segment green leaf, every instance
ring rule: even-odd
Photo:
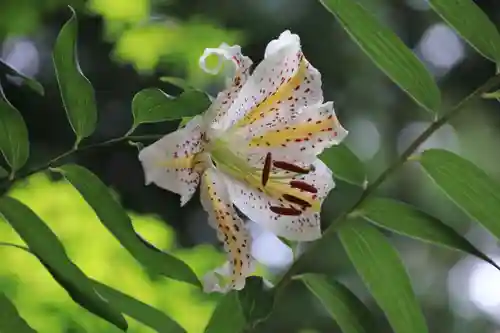
[[[0,149],[6,161],[11,167],[13,171],[16,171],[22,167],[26,162],[29,156],[29,140],[27,127],[20,113],[6,98],[1,87],[0,88]]]
[[[193,117],[182,117],[180,122],[178,126],[178,128],[182,128],[185,127],[185,126],[189,121],[193,119]]]
[[[336,281],[328,279],[324,276],[316,274],[304,274],[293,278],[300,279],[307,287],[320,301],[327,311],[338,324],[343,333],[367,333],[374,332],[375,322],[368,308],[346,287],[342,284]]]
[[[176,77],[171,77],[163,76],[165,77],[160,77],[160,81],[165,82],[166,82],[184,90],[194,89],[193,88],[193,87],[188,84],[184,79]]]
[[[89,311],[108,321],[124,331],[127,330],[128,325],[124,317],[97,294],[92,285],[92,281],[69,259],[63,246],[57,237],[43,221],[29,208],[15,199],[6,196],[0,199],[0,213],[19,235],[29,247],[30,251],[38,257],[42,263],[68,293],[73,300]]]
[[[9,175],[7,171],[2,167],[0,165],[0,179],[3,178],[7,177]]]
[[[426,70],[424,66],[413,53],[391,30],[379,23],[375,17],[359,4],[352,0],[319,0],[338,20],[351,37],[382,71],[402,89],[408,93],[413,99],[428,111],[437,112],[441,102],[440,97],[440,92],[430,73]]]
[[[437,149],[431,149],[423,152],[419,161],[425,171],[430,177],[452,201],[473,219],[480,223],[496,237],[500,239],[500,224],[498,221],[500,214],[500,184],[487,175],[484,171],[472,163],[455,154],[448,151]]]
[[[44,94],[44,88],[39,82],[32,78],[30,78],[19,72],[15,69],[10,66],[6,63],[1,60],[0,61],[0,71],[5,73],[7,75],[16,76],[16,77],[21,79],[22,84],[27,86],[39,94],[43,96]]]
[[[211,317],[207,326],[204,331],[206,333],[243,333],[246,323],[239,301],[237,292],[231,291],[221,297]]]
[[[247,322],[251,327],[255,327],[260,322],[268,318],[272,311],[274,306],[274,293],[266,287],[262,278],[263,277],[251,276],[246,279],[245,288],[238,292],[238,297],[241,307],[243,315]]]
[[[375,300],[384,312],[395,333],[424,333],[428,332],[425,321],[412,289],[407,273],[396,251],[380,231],[370,224],[355,220],[350,220],[338,231],[341,242],[355,268]]]
[[[62,28],[57,38],[53,54],[53,59],[56,75],[60,90],[63,104],[68,118],[72,128],[76,135],[76,141],[75,146],[77,146],[82,139],[88,137],[94,132],[97,121],[97,110],[94,90],[89,80],[85,77],[80,68],[77,55],[77,41],[78,25],[76,13],[69,5],[72,15]]]
[[[142,123],[152,123],[180,119],[184,117],[193,117],[205,111],[210,106],[210,100],[206,94],[200,91],[192,90],[186,90],[177,97],[173,97],[168,95],[161,90],[156,88],[148,88],[137,93],[134,97],[132,103],[132,109],[134,120],[131,132]]]
[[[494,62],[500,62],[500,34],[495,26],[484,12],[475,4],[473,0],[430,0],[429,2],[432,8],[474,48],[485,57]]]
[[[476,256],[491,264],[500,270],[500,268],[494,261],[484,254],[467,240],[450,227],[433,217],[409,205],[388,199],[378,198],[372,198],[365,202],[361,207],[358,213],[366,219],[382,227],[406,236],[434,244],[460,251]]]
[[[333,146],[323,151],[319,158],[332,170],[335,177],[349,183],[363,187],[365,186],[366,178],[364,164],[359,159],[345,144],[342,143],[336,146]]]
[[[160,274],[176,280],[187,282],[200,287],[200,282],[189,266],[179,259],[152,246],[137,235],[133,227],[132,222],[120,203],[113,197],[106,185],[102,183],[98,177],[88,170],[80,166],[69,164],[53,170],[59,172],[78,190],[81,195],[93,209],[103,224],[117,239],[130,254],[154,274]]]
[[[497,90],[497,91],[486,93],[481,94],[481,97],[485,99],[500,99],[500,90]]]
[[[129,316],[150,327],[159,333],[182,333],[186,332],[181,326],[161,311],[119,291],[106,285],[94,280],[94,286],[98,293],[110,302],[113,306]]]
[[[0,292],[0,332],[4,332],[6,333],[10,332],[23,333],[37,333],[20,315],[15,306],[4,294]]]

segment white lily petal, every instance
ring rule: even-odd
[[[209,168],[202,174],[201,197],[201,201],[202,205],[209,215],[209,222],[217,231],[218,238],[224,243],[224,247],[229,257],[229,280],[225,285],[220,285],[221,281],[215,284],[213,288],[219,289],[224,291],[226,288],[239,290],[244,287],[246,277],[252,273],[254,269],[251,254],[251,239],[250,234],[246,227],[234,208],[225,183],[223,174],[213,168]],[[209,283],[215,280],[209,275],[207,278]]]
[[[199,173],[194,170],[194,155],[203,150],[202,133],[202,116],[196,116],[187,123],[185,127],[176,131],[166,135],[161,139],[141,150],[139,154],[139,158],[144,169],[146,185],[153,183],[162,188],[181,195],[181,206],[188,202],[195,192],[200,180]]]
[[[288,47],[296,47],[298,44],[300,48],[300,39],[298,35],[292,34],[289,30],[285,30],[285,31],[281,33],[278,39],[275,39],[269,42],[265,50],[265,58],[266,58],[275,54],[282,51]]]
[[[315,170],[305,175],[298,175],[293,177],[293,181],[298,181],[312,185],[317,191],[317,193],[310,193],[310,198],[317,202],[317,209],[309,208],[305,209],[301,215],[297,216],[293,216],[278,214],[272,211],[270,207],[283,207],[287,208],[291,206],[290,202],[283,199],[283,194],[288,194],[297,195],[298,190],[293,188],[288,184],[270,178],[265,188],[277,187],[275,188],[281,191],[281,197],[267,195],[262,188],[256,188],[239,181],[232,180],[228,181],[228,188],[233,202],[248,218],[262,226],[276,235],[294,241],[311,241],[321,237],[320,218],[319,208],[329,192],[335,186],[331,172],[327,166],[320,160],[316,159],[313,164]]]

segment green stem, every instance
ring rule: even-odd
[[[20,249],[31,254],[32,254],[31,250],[28,248],[24,246],[12,243],[6,242],[0,242],[0,246],[9,247],[13,248]]]
[[[432,123],[423,133],[419,135],[401,155],[400,157],[383,172],[365,189],[356,203],[348,210],[342,214],[332,222],[331,226],[326,230],[322,238],[316,242],[312,244],[310,248],[298,258],[290,268],[283,276],[276,286],[276,290],[278,295],[282,293],[282,291],[291,280],[293,276],[299,272],[303,263],[308,261],[308,256],[312,253],[316,252],[324,239],[331,239],[331,236],[343,225],[348,221],[348,216],[363,204],[365,200],[371,196],[384,181],[398,169],[411,157],[421,144],[423,144],[430,136],[462,111],[465,105],[476,98],[480,98],[482,94],[489,91],[500,83],[500,74],[497,74],[462,100],[441,117]]]

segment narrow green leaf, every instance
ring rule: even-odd
[[[134,298],[106,285],[94,280],[94,286],[98,293],[106,299],[116,308],[122,312],[148,326],[159,333],[182,333],[186,332],[180,325],[161,311]]]
[[[7,177],[9,175],[7,171],[2,167],[0,165],[0,179],[3,178]]]
[[[500,270],[500,268],[496,263],[450,227],[433,217],[407,204],[388,199],[378,198],[372,198],[365,202],[359,210],[359,214],[368,220],[382,227],[406,236],[434,244],[460,251],[476,256],[491,264]]]
[[[77,48],[78,23],[76,13],[69,5],[72,15],[62,28],[57,38],[53,54],[53,59],[56,75],[60,90],[63,104],[68,118],[72,128],[76,135],[76,140],[75,147],[82,139],[91,135],[95,129],[97,121],[97,110],[94,90],[91,83],[83,74],[78,63]]]
[[[272,311],[274,306],[274,293],[265,286],[263,277],[251,276],[246,279],[245,288],[238,292],[238,297],[241,307],[243,315],[250,327],[255,327],[260,322],[268,318]]]
[[[495,26],[484,12],[475,4],[473,0],[430,0],[429,2],[432,8],[474,48],[485,57],[494,62],[500,62],[500,34]]]
[[[43,96],[44,94],[44,88],[39,82],[32,78],[30,78],[19,72],[15,69],[10,66],[6,63],[1,60],[0,61],[0,72],[2,72],[8,75],[14,76],[20,79],[22,84],[27,86],[39,94]]]
[[[232,291],[222,296],[222,297],[219,301],[211,317],[207,326],[204,331],[206,333],[243,333],[245,328],[246,322],[239,301],[237,292]]]
[[[338,233],[343,246],[358,273],[377,303],[382,309],[395,333],[424,333],[428,332],[425,321],[412,289],[406,270],[397,253],[381,232],[369,224],[362,221],[352,220],[341,227]]]
[[[205,111],[210,106],[210,100],[206,94],[200,91],[194,90],[186,90],[177,97],[173,97],[168,95],[161,90],[156,88],[148,88],[137,93],[134,97],[132,103],[132,109],[134,120],[132,129],[134,129],[143,123],[152,123],[180,119],[184,117],[191,117],[199,114]]]
[[[448,151],[437,149],[431,149],[423,152],[419,160],[424,170],[445,194],[458,206],[473,219],[480,223],[496,237],[500,239],[500,223],[498,223],[500,214],[500,184],[490,177],[482,170],[471,162],[455,154]]]
[[[6,333],[10,332],[23,333],[37,333],[20,315],[15,306],[4,294],[0,292],[0,332],[4,332]]]
[[[408,93],[416,102],[430,112],[437,112],[440,105],[440,91],[432,77],[419,60],[392,31],[378,22],[376,18],[357,2],[352,0],[319,0],[338,20],[351,37],[382,71],[402,89]]]
[[[0,86],[0,149],[6,161],[14,172],[22,167],[26,162],[29,156],[29,140],[27,127],[20,113],[7,99],[3,92],[2,88]]]
[[[487,93],[483,93],[481,96],[482,98],[487,99],[495,99],[499,100],[500,98],[500,90],[498,90],[496,91]]]
[[[321,302],[327,311],[338,324],[343,333],[367,333],[374,332],[375,322],[369,310],[349,289],[339,282],[328,279],[324,276],[316,274],[306,274],[295,277],[302,281],[307,287]]]
[[[365,186],[366,178],[364,165],[359,159],[345,144],[342,143],[336,146],[333,146],[327,149],[320,155],[320,159],[331,169],[335,177],[349,183],[363,187]]]
[[[42,263],[68,293],[73,300],[89,311],[108,321],[124,331],[127,330],[128,325],[124,317],[97,294],[92,285],[92,281],[69,259],[63,246],[57,237],[43,221],[29,208],[15,199],[6,196],[0,199],[0,213],[20,236],[28,246],[32,253],[36,255]]]
[[[189,266],[179,259],[158,249],[142,240],[136,233],[129,217],[121,205],[112,195],[106,185],[102,183],[98,177],[88,170],[80,166],[69,164],[53,170],[59,172],[78,190],[81,195],[93,209],[103,224],[131,254],[137,260],[153,273],[163,275],[173,279],[190,283],[195,285],[200,286],[200,282]]]

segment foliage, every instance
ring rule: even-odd
[[[294,263],[273,288],[269,289],[260,277],[249,277],[246,289],[221,296],[210,320],[207,313],[214,305],[209,301],[199,303],[197,309],[207,320],[203,323],[190,323],[192,307],[184,313],[176,312],[182,302],[192,305],[192,294],[202,297],[199,286],[200,270],[193,266],[207,264],[205,255],[197,264],[184,259],[171,245],[157,246],[138,231],[134,221],[99,178],[84,166],[60,163],[64,157],[101,146],[132,140],[150,139],[152,135],[133,135],[140,124],[184,119],[203,112],[209,104],[208,94],[188,87],[177,97],[170,97],[157,88],[147,88],[137,93],[132,102],[133,124],[125,135],[104,142],[85,143],[93,134],[98,122],[93,86],[80,69],[76,45],[78,19],[71,6],[71,16],[58,35],[53,52],[55,72],[68,121],[76,136],[74,148],[51,160],[34,166],[29,161],[29,137],[23,117],[2,92],[0,104],[0,145],[8,170],[0,168],[1,185],[13,189],[0,198],[0,214],[7,223],[2,223],[2,264],[27,263],[34,268],[30,275],[42,277],[38,282],[14,270],[23,283],[21,295],[0,295],[0,303],[12,315],[0,316],[0,326],[28,332],[45,328],[30,324],[29,309],[16,309],[15,299],[37,296],[56,299],[80,316],[82,311],[68,300],[68,296],[79,305],[103,320],[87,330],[130,331],[140,326],[132,318],[158,332],[181,332],[206,326],[205,332],[240,332],[256,330],[258,324],[266,321],[293,280],[301,280],[318,299],[344,332],[367,332],[373,329],[370,311],[348,287],[325,274],[312,274],[303,268],[308,259],[318,254],[321,248],[339,240],[354,268],[384,314],[395,333],[424,333],[430,330],[415,296],[407,271],[394,246],[380,229],[471,254],[498,268],[496,263],[456,231],[435,217],[407,204],[374,196],[380,185],[404,164],[416,162],[440,190],[472,219],[485,227],[496,237],[500,237],[500,229],[497,218],[500,213],[500,185],[485,172],[471,162],[448,151],[432,149],[416,153],[422,143],[461,112],[468,103],[483,96],[500,84],[500,75],[493,73],[489,80],[455,106],[446,109],[441,102],[441,91],[423,64],[388,27],[384,26],[361,5],[351,0],[320,0],[321,4],[332,14],[353,40],[376,66],[434,118],[430,126],[418,136],[390,167],[373,180],[369,180],[359,159],[345,146],[330,148],[321,157],[332,169],[336,178],[362,188],[361,196],[332,222],[322,238],[310,246]],[[449,1],[430,0],[433,9],[487,60],[500,61],[500,38],[495,27],[471,0]],[[61,174],[68,181],[56,184],[54,209],[60,209],[57,214],[42,211],[35,201],[24,200],[22,192],[16,185],[31,175],[50,170]],[[67,223],[53,224],[55,220],[71,221],[71,210],[60,191],[71,192],[85,213],[75,221],[86,221],[70,227],[79,233],[64,240],[69,235]],[[130,255],[119,260],[135,260],[134,272],[120,272],[120,266],[109,255],[108,245],[118,254],[127,251]],[[107,246],[80,252],[73,239],[87,232],[87,237]],[[215,34],[204,26],[187,32],[188,39],[206,47],[206,37]],[[41,84],[2,63],[4,73],[17,75],[36,93],[44,92]],[[160,298],[176,299],[168,310],[160,306]],[[167,287],[177,283],[177,290],[187,290],[180,296]],[[97,218],[101,224],[86,230],[88,222]],[[152,232],[153,238],[165,232],[165,225]],[[160,297],[150,285],[158,284],[164,292]],[[47,185],[47,180],[36,174],[32,180]],[[45,284],[43,290],[35,288],[40,281]],[[113,281],[113,275],[125,281]],[[168,36],[176,36],[175,28]]]

